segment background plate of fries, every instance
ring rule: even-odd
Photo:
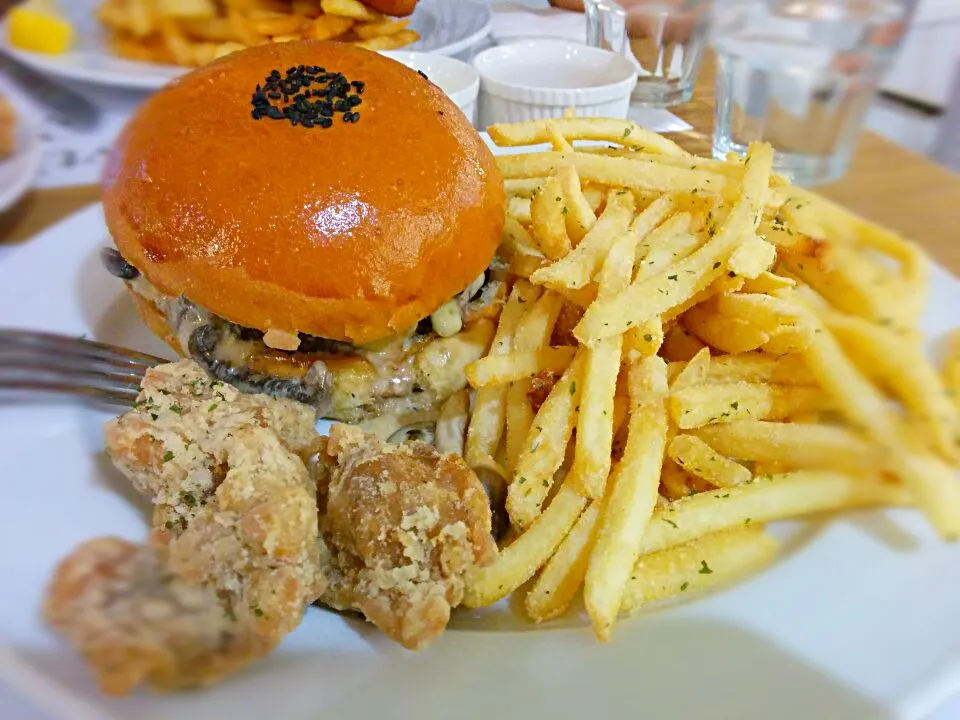
[[[141,536],[144,520],[104,456],[100,426],[110,414],[55,401],[0,407],[4,500],[0,505],[0,677],[60,718],[396,717],[483,719],[493,717],[715,719],[922,718],[960,688],[960,548],[942,538],[957,535],[956,407],[960,354],[946,343],[960,305],[960,282],[901,239],[770,174],[769,147],[754,146],[747,161],[722,162],[687,156],[669,141],[623,121],[569,119],[490,128],[503,170],[510,199],[503,254],[522,278],[505,304],[492,350],[466,372],[476,392],[465,452],[469,463],[503,474],[513,528],[497,562],[470,578],[466,601],[444,636],[422,653],[407,653],[362,622],[313,609],[273,656],[235,680],[202,692],[110,700],[100,697],[78,659],[41,624],[36,608],[53,566],[72,546],[93,535]],[[90,336],[160,354],[165,352],[142,326],[118,285],[103,282],[97,254],[108,233],[95,206],[49,230],[0,265],[0,301],[6,324]]]
[[[373,12],[356,0],[72,0],[60,3],[64,13],[76,29],[77,46],[61,56],[20,51],[9,46],[5,22],[0,22],[0,48],[40,71],[63,78],[131,88],[157,89],[194,66],[205,64],[220,56],[252,45],[298,39],[335,40],[359,44],[375,50],[403,49],[452,55],[464,51],[489,34],[491,14],[484,0],[421,0],[411,18],[389,18]]]

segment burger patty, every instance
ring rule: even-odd
[[[490,269],[437,313],[421,321],[411,333],[365,346],[303,334],[293,337],[298,349],[285,350],[267,346],[264,331],[242,327],[215,315],[182,297],[173,299],[162,294],[112,248],[103,252],[104,263],[112,274],[125,280],[131,290],[151,303],[166,318],[177,339],[178,349],[204,367],[212,376],[245,391],[292,399],[314,406],[322,417],[354,423],[385,415],[405,415],[435,408],[444,398],[466,386],[464,367],[484,354],[492,338],[493,324],[506,289],[504,264],[495,259]],[[455,312],[454,329],[451,333],[449,314]],[[436,328],[442,314],[445,330]]]

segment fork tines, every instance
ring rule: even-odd
[[[143,375],[149,367],[166,362],[161,358],[131,350],[84,339],[34,331],[0,330],[0,390],[60,392],[108,402],[130,405],[135,402]]]

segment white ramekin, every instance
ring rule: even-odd
[[[631,93],[637,82],[636,67],[622,55],[609,51],[563,40],[540,39],[522,41],[492,48],[478,54],[472,62],[480,75],[479,126],[482,130],[493,123],[522,121],[560,116],[568,108],[573,108],[578,116],[595,116],[625,118],[628,114]]]
[[[479,73],[467,63],[448,57],[428,53],[408,51],[382,51],[381,54],[397,61],[415,70],[421,71],[428,76],[429,80],[442,89],[465,114],[472,124],[476,125],[477,115],[477,101],[480,84]]]

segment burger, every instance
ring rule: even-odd
[[[506,282],[495,255],[502,236],[505,194],[494,157],[461,111],[427,77],[377,53],[343,43],[291,42],[259,46],[232,54],[176,80],[145,103],[124,130],[108,160],[103,182],[103,206],[115,247],[103,250],[107,270],[124,280],[143,321],[179,354],[193,358],[214,377],[244,390],[292,398],[315,406],[321,416],[349,422],[429,411],[465,385],[464,366],[486,353]]]

